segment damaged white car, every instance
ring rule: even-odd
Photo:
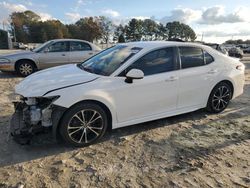
[[[232,99],[242,94],[244,85],[244,74],[245,66],[239,61],[224,55],[209,47],[193,43],[177,42],[137,42],[117,45],[102,52],[82,63],[77,65],[67,65],[53,68],[38,72],[28,77],[15,87],[18,100],[14,102],[16,110],[11,121],[11,134],[17,139],[28,138],[46,128],[52,128],[55,136],[61,136],[64,141],[75,146],[85,146],[93,143],[100,139],[108,129],[113,129],[180,114],[205,108],[211,112],[218,113],[224,110]]]

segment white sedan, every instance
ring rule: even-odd
[[[194,111],[205,107],[209,112],[217,113],[222,112],[228,105],[231,99],[243,94],[245,66],[238,60],[224,55],[209,47],[193,43],[179,42],[136,42],[117,45],[102,52],[84,62],[77,65],[67,65],[38,72],[28,77],[16,86],[16,96],[19,101],[15,102],[16,110],[11,122],[11,134],[20,141],[37,130],[47,127],[52,127],[54,134],[61,136],[66,143],[76,146],[84,146],[94,143],[103,136],[107,129],[113,129],[176,115]]]

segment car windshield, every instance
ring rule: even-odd
[[[78,67],[86,71],[96,74],[107,76],[111,75],[115,70],[116,70],[124,63],[134,55],[139,52],[142,48],[134,47],[129,47],[125,45],[117,45],[106,50],[89,59],[81,64],[77,65],[80,66]]]
[[[48,41],[44,43],[38,47],[33,50],[35,52],[39,52],[43,50],[46,46],[53,42],[54,41]]]

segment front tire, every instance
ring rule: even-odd
[[[225,110],[227,107],[232,97],[233,92],[232,89],[229,84],[225,83],[226,82],[222,82],[218,84],[217,84],[212,91],[209,97],[209,98],[206,109],[207,109],[207,111],[214,113],[219,113]]]
[[[21,61],[21,62],[17,64],[16,69],[17,73],[23,77],[29,76],[31,74],[35,72],[36,68],[34,64],[32,62],[28,61]]]
[[[65,142],[70,145],[78,147],[81,147],[90,145],[94,143],[102,137],[105,133],[107,129],[107,126],[108,122],[106,112],[98,105],[94,103],[79,103],[68,110],[63,117],[60,124],[59,130],[60,134]]]

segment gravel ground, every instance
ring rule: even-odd
[[[202,110],[182,115],[115,130],[109,133],[97,144],[80,149],[70,148],[54,142],[50,134],[37,136],[30,145],[22,146],[15,143],[12,139],[8,140],[8,122],[13,111],[13,107],[9,99],[15,84],[23,80],[11,74],[0,73],[0,173],[0,188],[5,187],[99,187],[212,187],[250,187],[250,66],[250,62],[245,62],[247,67],[245,91],[243,95],[233,101],[225,112],[217,115],[209,114]]]

